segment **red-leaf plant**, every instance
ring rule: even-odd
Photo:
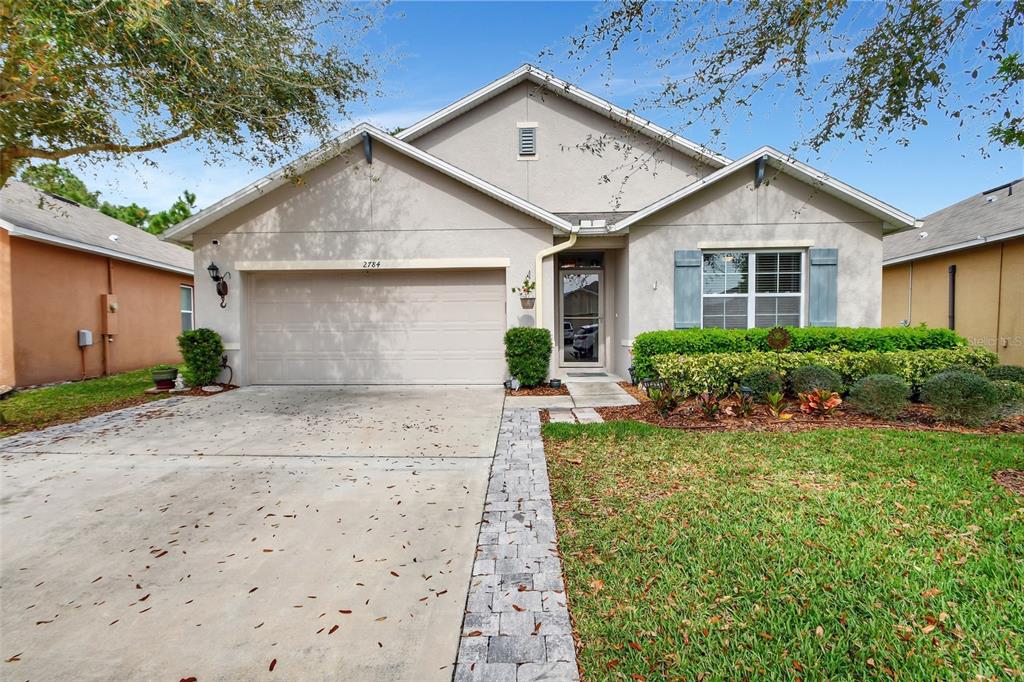
[[[825,389],[819,388],[812,391],[799,394],[800,406],[801,411],[807,414],[822,417],[830,416],[839,406],[843,402],[838,393]]]

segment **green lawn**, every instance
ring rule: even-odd
[[[728,433],[700,434],[666,430],[630,422],[593,425],[547,424],[544,431],[570,604],[582,649],[579,661],[587,680],[738,679],[833,679],[890,678],[920,680],[1014,677],[1024,671],[1024,500],[992,482],[993,471],[1024,467],[1024,437],[860,430],[759,434]]]
[[[90,415],[138,403],[167,397],[168,394],[146,395],[143,391],[153,385],[149,370],[145,369],[101,378],[20,391],[15,396],[0,402],[0,411],[6,423],[0,422],[0,437],[59,423],[77,420]]]

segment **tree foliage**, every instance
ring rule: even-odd
[[[333,120],[344,115],[348,105],[361,98],[375,74],[373,62],[366,56],[354,56],[356,43],[376,19],[378,5],[349,3],[339,0],[263,0],[259,2],[131,0],[7,0],[0,4],[0,188],[27,159],[57,160],[80,155],[113,157],[156,150],[186,139],[204,146],[215,160],[227,151],[254,162],[275,163],[313,136],[325,141],[331,137]]]
[[[1024,38],[1024,0],[985,4],[977,0],[887,0],[877,3],[858,3],[847,0],[758,0],[717,3],[661,3],[648,0],[620,0],[572,40],[570,55],[589,61],[596,55],[611,66],[617,53],[629,51],[649,60],[658,72],[667,74],[646,105],[686,110],[690,124],[701,118],[718,127],[726,113],[748,109],[772,90],[794,95],[815,125],[804,142],[814,149],[847,136],[866,141],[895,134],[901,144],[907,144],[906,133],[926,124],[935,109],[955,119],[978,121],[992,143],[1024,147],[1024,120],[1021,100],[1024,72],[1020,49]]]
[[[134,203],[127,205],[119,205],[100,200],[100,193],[89,189],[84,181],[68,169],[55,163],[42,163],[24,167],[20,175],[21,180],[46,192],[64,197],[87,207],[95,209],[113,218],[155,234],[160,234],[169,227],[191,216],[195,208],[196,195],[186,189],[167,210],[155,213]]]

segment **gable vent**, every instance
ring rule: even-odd
[[[520,156],[535,156],[537,153],[537,129],[534,127],[520,127],[518,130],[518,152]]]

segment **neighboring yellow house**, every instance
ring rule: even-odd
[[[883,243],[883,279],[882,324],[888,326],[925,323],[929,326],[954,328],[971,343],[997,352],[1002,363],[1024,365],[1024,177],[963,200],[926,217],[922,228],[885,237]]]

